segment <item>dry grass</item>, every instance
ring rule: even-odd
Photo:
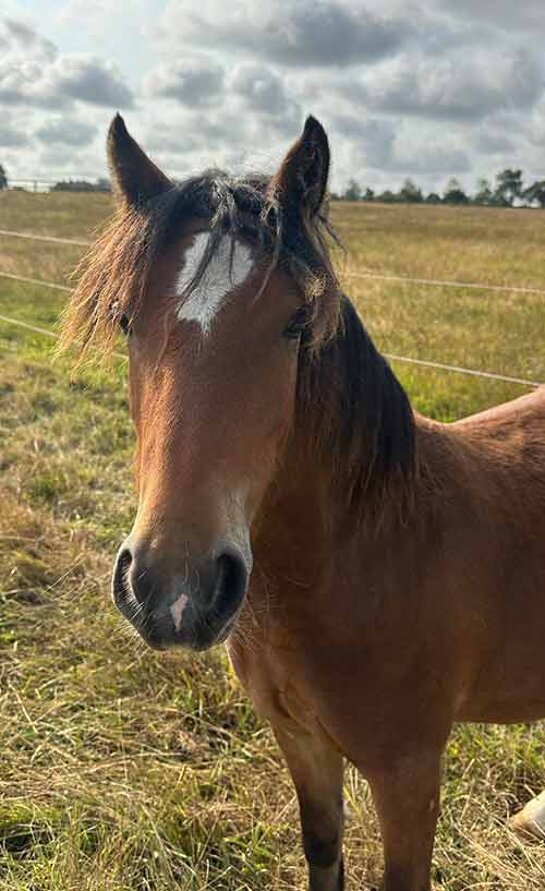
[[[49,340],[0,324],[2,350],[0,458],[0,884],[1,891],[261,891],[286,891],[305,886],[293,790],[270,733],[256,718],[219,651],[200,656],[158,656],[143,649],[115,613],[107,595],[111,556],[129,526],[134,504],[130,479],[132,440],[124,392],[122,363],[108,372],[72,374],[65,365],[51,365]],[[522,846],[506,829],[506,815],[545,786],[545,737],[543,725],[531,727],[463,727],[454,733],[445,767],[443,807],[435,858],[435,886],[442,891],[541,891],[545,886],[545,845]],[[544,286],[545,214],[527,212],[335,206],[338,226],[349,247],[348,267],[411,275]],[[417,288],[359,279],[348,287],[379,344],[385,349],[545,379],[545,311],[542,300],[528,296]],[[0,227],[85,237],[100,221],[109,203],[104,196],[0,194]],[[442,419],[451,419],[522,392],[519,387],[398,367],[417,408]],[[373,888],[380,874],[380,841],[366,783],[351,771],[345,787],[351,813],[347,832],[348,888]],[[78,251],[1,238],[0,269],[61,281]],[[0,281],[0,312],[47,326],[55,323],[63,297],[58,292]]]
[[[112,207],[112,201],[110,195],[98,193],[79,194],[75,193],[31,193],[6,191],[0,193],[0,228],[75,239],[83,239],[91,237],[104,222]]]

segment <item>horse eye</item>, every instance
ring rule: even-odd
[[[130,334],[130,321],[127,315],[121,315],[119,321],[119,325],[123,333],[127,336]]]
[[[306,308],[299,308],[283,331],[283,337],[294,340],[299,339],[308,322],[308,314]]]

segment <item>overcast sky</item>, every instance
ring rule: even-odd
[[[227,167],[271,169],[297,134],[308,112],[320,118],[330,135],[333,157],[333,188],[342,188],[351,176],[372,187],[397,186],[410,175],[427,189],[442,188],[453,174],[471,189],[479,176],[491,176],[503,166],[522,166],[527,178],[545,178],[545,0],[116,0],[0,0],[0,160],[12,177],[104,176],[105,172],[104,134],[112,114],[119,109],[137,140],[169,174],[181,177],[211,164]]]

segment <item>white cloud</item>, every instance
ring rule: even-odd
[[[541,0],[495,0],[439,0],[438,7],[451,17],[459,17],[466,22],[470,20],[483,22],[496,29],[511,29],[533,33],[545,29],[545,6]]]
[[[173,99],[189,107],[199,107],[203,105],[212,105],[220,100],[224,87],[225,75],[222,67],[212,62],[209,58],[201,56],[168,63],[161,64],[151,71],[145,81],[145,91],[151,96]]]
[[[0,66],[0,103],[6,105],[56,109],[66,108],[76,100],[93,105],[111,106],[130,108],[133,104],[132,93],[123,82],[122,77],[114,63],[106,62],[91,54],[61,54],[51,42],[43,38],[27,24],[6,17],[0,24],[0,39],[4,46]]]
[[[251,62],[245,62],[236,66],[230,79],[229,85],[232,91],[246,101],[250,109],[269,115],[283,114],[288,104],[288,100],[282,78],[277,74],[265,66]]]
[[[388,169],[391,165],[394,152],[396,136],[395,128],[392,122],[375,118],[354,117],[349,115],[332,115],[331,122],[333,131],[353,144],[353,157],[359,169],[379,168]]]
[[[476,147],[481,154],[488,155],[513,153],[515,150],[515,141],[503,133],[485,129],[478,133],[475,142]]]
[[[527,166],[529,175],[542,175],[545,162],[545,61],[542,48],[545,36],[545,0],[480,0],[294,0],[165,0],[161,8],[151,0],[129,0],[123,5],[100,0],[91,6],[84,0],[44,0],[40,28],[21,15],[16,0],[6,0],[12,13],[0,28],[0,159],[16,170],[31,173],[65,165],[67,175],[80,171],[100,176],[105,170],[104,138],[109,119],[117,108],[130,109],[126,122],[142,144],[172,175],[185,175],[209,165],[272,168],[298,134],[306,114],[313,113],[324,123],[332,141],[332,185],[339,189],[351,175],[373,186],[397,185],[405,176],[414,175],[425,189],[439,188],[451,174],[459,176],[472,186],[478,174],[493,177],[499,166]]]
[[[300,66],[343,66],[383,57],[396,51],[414,32],[413,18],[409,15],[392,19],[376,10],[365,8],[367,4],[335,0],[233,0],[227,9],[223,0],[203,0],[197,4],[192,0],[170,0],[158,25],[159,37],[171,44],[181,40],[186,44],[229,51],[237,51],[281,64]]]
[[[48,71],[47,85],[53,94],[100,106],[130,108],[134,105],[131,90],[123,83],[122,76],[113,62],[106,62],[94,56],[82,54],[60,57]]]
[[[466,120],[479,119],[499,110],[529,108],[537,101],[544,88],[541,66],[536,54],[530,50],[507,51],[503,48],[475,52],[473,46],[465,49],[458,48],[447,58],[426,57],[420,54],[406,54],[364,73],[359,83],[362,102],[375,110],[402,115],[414,115],[438,119]]]
[[[21,123],[17,122],[9,111],[5,111],[0,118],[0,149],[20,147],[26,145],[28,141],[28,134]]]
[[[93,140],[96,134],[97,130],[96,126],[76,119],[64,117],[57,117],[49,120],[36,130],[35,135],[40,142],[47,144],[70,146],[76,146],[89,145]]]
[[[31,53],[35,58],[54,58],[58,53],[53,43],[40,35],[30,25],[11,16],[5,16],[0,25],[0,38],[3,50],[15,54],[19,52]]]

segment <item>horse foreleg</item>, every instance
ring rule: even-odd
[[[296,789],[299,806],[304,851],[308,866],[310,891],[344,891],[342,847],[343,817],[342,793],[343,760],[341,755],[320,732],[314,733],[298,727],[294,730],[291,724],[289,729],[276,725],[273,729],[287,762]]]
[[[431,891],[430,869],[434,839],[439,807],[441,751],[426,752],[422,751],[399,759],[367,775],[380,821],[384,848],[385,864],[383,891]]]

